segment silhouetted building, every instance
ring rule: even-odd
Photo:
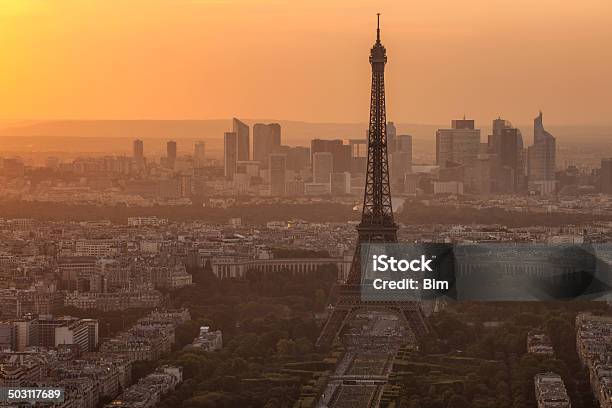
[[[166,162],[168,167],[172,169],[174,168],[176,162],[177,154],[177,145],[176,141],[168,141],[167,144],[166,151],[167,149],[166,158]]]
[[[476,161],[465,168],[464,181],[465,186],[471,193],[489,195],[492,191],[492,186],[495,164],[496,166],[496,156],[484,154],[479,156]]]
[[[266,124],[257,123],[253,127],[253,160],[260,162],[263,168],[267,168],[268,164],[268,155],[274,152],[275,149],[281,145],[281,127],[278,123]]]
[[[244,123],[236,118],[233,118],[232,125],[232,131],[236,133],[237,139],[237,161],[246,161],[250,160],[250,142],[249,127]]]
[[[304,169],[308,168],[310,161],[310,149],[306,147],[300,146],[290,147],[287,152],[287,169],[292,171],[299,172]]]
[[[520,130],[513,127],[510,122],[499,118],[493,121],[493,134],[489,136],[488,143],[488,149],[489,153],[494,155],[495,164],[494,164],[492,188],[493,192],[502,193],[514,193],[525,189],[525,179],[524,148],[522,135]]]
[[[133,157],[134,163],[138,166],[142,166],[144,163],[144,145],[142,140],[136,139],[133,143]]]
[[[490,138],[496,135],[501,135],[503,129],[512,127],[512,124],[508,121],[498,117],[499,118],[493,120],[492,125],[492,135],[490,135]],[[491,144],[491,142],[489,139],[489,144]]]
[[[313,156],[313,183],[330,183],[330,175],[333,171],[333,157],[332,153],[328,152],[316,152]]]
[[[204,166],[205,160],[205,142],[203,141],[197,141],[194,146],[194,155],[193,159],[194,163],[194,167],[198,167],[199,168]]]
[[[392,183],[402,185],[404,182],[404,178],[405,174],[410,173],[412,168],[412,135],[401,135],[396,138],[396,148],[394,152],[390,154],[389,163],[390,161],[390,179]]]
[[[367,139],[352,139],[348,141],[351,151],[351,166],[350,170],[352,175],[362,174],[366,172],[367,168],[367,156],[368,152]]]
[[[475,124],[474,120],[470,120],[465,118],[463,119],[452,120],[451,125],[452,123],[452,128],[458,130],[474,130],[475,128]]]
[[[388,122],[387,125],[387,144],[388,152],[389,154],[393,154],[397,149],[397,140],[396,142],[397,131],[394,122]]]
[[[332,154],[333,158],[333,172],[343,172],[351,170],[351,145],[344,145],[342,140],[337,139],[333,140],[313,139],[311,142],[311,159],[314,166],[314,154],[317,153],[327,152]]]
[[[237,155],[237,136],[235,132],[226,132],[224,135],[224,173],[226,180],[233,180],[234,175],[236,171]]]
[[[330,174],[330,189],[332,195],[346,195],[351,193],[351,177],[349,172],[345,172],[335,173],[335,172]]]
[[[276,196],[285,195],[286,168],[287,159],[286,155],[282,154],[276,154],[274,153],[269,155],[269,166],[268,166],[270,186],[272,195]]]
[[[438,129],[436,133],[436,162],[442,169],[450,164],[448,163],[468,164],[474,162],[478,156],[480,145],[480,129],[474,129],[474,120],[452,120],[452,129]]]
[[[545,130],[542,121],[542,111],[534,120],[534,144],[528,148],[528,181],[530,190],[536,190],[541,194],[546,195],[555,192],[555,171],[556,149],[556,140],[550,133]]]

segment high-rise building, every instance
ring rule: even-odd
[[[330,186],[331,194],[336,196],[341,195],[346,195],[351,193],[351,177],[349,172],[341,172],[337,173],[335,172],[330,174]]]
[[[278,154],[274,153],[269,155],[269,163],[268,167],[271,192],[272,195],[276,196],[285,195],[286,170],[287,156],[283,154]]]
[[[134,162],[137,166],[141,166],[144,162],[144,148],[143,141],[139,139],[137,139],[133,141],[133,158]]]
[[[473,120],[453,120],[451,129],[438,129],[436,133],[436,163],[442,168],[446,167],[452,163],[459,164],[468,164],[474,162],[478,156],[480,145],[480,129],[475,129]]]
[[[397,144],[396,140],[397,134],[397,130],[394,124],[394,122],[388,122],[387,125],[387,143],[388,153],[391,154],[395,152],[397,148]]]
[[[246,161],[250,160],[250,141],[249,126],[244,123],[236,118],[233,118],[232,125],[232,132],[236,133],[237,137],[237,161]]]
[[[352,148],[351,145],[345,145],[341,139],[330,140],[314,139],[311,142],[311,161],[314,160],[314,153],[327,152],[332,153],[334,164],[333,172],[343,172],[351,170],[351,152]]]
[[[260,170],[261,164],[256,161],[237,161],[237,168],[236,173],[249,175],[247,176],[252,177],[260,177]]]
[[[205,163],[205,142],[200,140],[195,143],[194,148],[194,167],[199,168],[203,167]]]
[[[309,166],[310,158],[310,149],[306,147],[300,146],[296,146],[294,147],[290,147],[287,152],[287,169],[298,173]]]
[[[512,127],[512,125],[509,121],[505,120],[500,117],[497,117],[499,118],[493,120],[492,125],[492,135],[489,136],[489,144],[491,144],[491,138],[501,134],[503,130],[503,129]]]
[[[272,143],[273,147],[282,145],[281,144],[281,128],[280,124],[276,123],[272,123],[267,125],[270,129]]]
[[[16,327],[17,333],[17,346],[16,351],[25,351],[26,347],[34,346],[38,345],[38,320],[32,316],[27,316],[23,318],[14,321]]]
[[[66,344],[69,345],[75,344],[79,346],[80,350],[83,352],[93,351],[97,345],[98,339],[98,321],[93,319],[81,319],[73,318],[70,320],[66,319],[62,324],[55,327],[55,346]]]
[[[327,152],[327,146],[328,140],[316,139],[312,139],[311,142],[311,146],[310,150],[311,158],[310,157],[311,166],[314,165],[314,154],[317,153],[323,152]]]
[[[501,135],[501,140],[498,153],[502,166],[508,166],[517,171],[522,172],[523,166],[522,158],[523,150],[523,141],[521,131],[516,128],[504,128]]]
[[[333,157],[332,153],[328,152],[316,152],[313,156],[313,183],[330,183],[330,175],[333,171]]]
[[[600,178],[600,182],[601,192],[605,194],[612,194],[612,158],[606,158],[601,160]]]
[[[390,179],[392,183],[403,185],[404,181],[404,176],[412,171],[412,135],[400,135],[396,137],[396,148],[394,152],[389,155]]]
[[[167,144],[166,162],[168,167],[169,168],[173,169],[175,165],[177,156],[177,145],[176,141],[168,141]]]
[[[492,156],[493,162],[491,176],[491,188],[494,193],[512,193],[524,190],[525,184],[524,146],[521,130],[514,128],[509,121],[498,118],[493,121],[493,132],[488,139],[488,151]]]
[[[367,139],[350,139],[349,144],[351,151],[351,168],[350,170],[353,176],[360,174],[364,174],[366,172],[367,162],[368,147],[367,143]]]
[[[462,119],[451,120],[451,124],[453,129],[462,130],[472,130],[475,128],[475,124],[474,120],[469,119],[465,119],[465,117]]]
[[[410,154],[412,155],[412,136],[410,135],[398,135],[397,140],[396,147],[398,151],[411,153]]]
[[[261,162],[262,168],[267,168],[268,164],[268,155],[274,152],[275,149],[281,145],[281,128],[279,124],[275,123],[267,124],[258,123],[253,126],[253,160]]]
[[[237,136],[235,132],[226,132],[224,135],[224,173],[226,180],[232,181],[236,171],[237,155]]]
[[[548,132],[544,128],[542,120],[542,111],[534,120],[534,144],[528,148],[528,173],[529,189],[538,191],[544,195],[554,192],[556,186],[555,177],[556,144],[556,139]]]
[[[464,180],[465,185],[470,193],[487,195],[491,193],[493,179],[496,162],[496,155],[481,154],[475,162],[469,166],[465,167]]]

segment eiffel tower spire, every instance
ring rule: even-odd
[[[377,43],[380,43],[380,13],[377,13]]]

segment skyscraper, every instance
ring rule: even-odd
[[[316,152],[313,157],[313,181],[316,183],[330,183],[330,175],[333,171],[333,157],[332,153],[326,152]]]
[[[395,152],[397,148],[396,143],[397,130],[394,124],[394,122],[388,122],[387,125],[387,141],[388,153],[391,154]]]
[[[410,153],[412,156],[412,136],[410,135],[399,135],[397,138],[397,144],[396,142],[397,150],[399,150],[397,151]]]
[[[336,196],[350,194],[351,192],[351,177],[349,172],[335,172],[330,174],[330,190],[332,195]]]
[[[480,145],[480,130],[474,128],[474,121],[463,119],[461,120],[453,120],[451,129],[438,129],[436,133],[436,163],[442,168],[455,164],[460,164],[467,165],[474,162],[478,156]]]
[[[525,186],[524,161],[524,145],[521,131],[517,128],[513,127],[509,121],[499,118],[493,121],[493,134],[488,137],[488,152],[494,155],[493,160],[494,162],[491,176],[493,192],[502,193],[513,193],[523,190]]]
[[[333,140],[313,139],[311,142],[311,159],[314,165],[314,153],[327,152],[332,154],[333,158],[334,172],[343,172],[350,171],[351,167],[351,145],[345,145],[342,140],[338,139]]]
[[[230,181],[233,180],[234,175],[236,171],[237,153],[237,136],[235,132],[226,132],[224,135],[224,173],[226,180]]]
[[[399,135],[396,139],[396,151],[390,154],[390,172],[391,182],[403,185],[405,175],[412,172],[412,135]]]
[[[280,154],[274,153],[269,155],[269,166],[268,166],[271,194],[275,196],[285,195],[286,170],[287,156],[284,154]]]
[[[244,123],[236,118],[233,118],[232,125],[232,132],[236,133],[237,137],[237,161],[246,161],[250,160],[250,142],[249,127]]]
[[[554,192],[555,188],[556,139],[548,132],[544,128],[542,120],[542,111],[534,120],[534,144],[528,148],[528,173],[529,189],[539,190],[540,194],[546,195]]]
[[[142,140],[138,139],[137,139],[133,141],[133,159],[134,163],[138,166],[142,166],[144,163],[144,145]]]
[[[353,176],[365,173],[367,165],[367,139],[350,139],[349,144],[351,151],[351,172]]]
[[[280,146],[281,144],[281,128],[280,124],[276,123],[270,123],[272,124],[268,124],[269,129],[270,129],[272,144],[273,147]]]
[[[167,147],[166,162],[168,167],[172,169],[175,167],[176,160],[177,156],[177,145],[176,141],[168,141],[167,143]]]
[[[300,146],[295,146],[289,148],[287,152],[287,169],[295,172],[299,172],[309,166],[310,158],[310,149],[306,147]]]
[[[194,148],[194,167],[199,168],[203,167],[205,162],[205,142],[201,140],[195,143]]]
[[[268,155],[274,152],[275,148],[280,147],[281,143],[281,128],[279,124],[275,123],[267,124],[258,123],[253,126],[253,160],[261,162],[262,168],[267,168],[268,164]]]

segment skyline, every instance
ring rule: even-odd
[[[96,0],[88,3],[87,8],[74,1],[62,0],[52,4],[31,0],[4,2],[0,7],[0,35],[8,39],[0,57],[6,69],[0,75],[0,87],[6,96],[0,103],[0,117],[13,120],[108,119],[206,119],[239,117],[333,123],[363,122],[367,114],[368,85],[361,80],[368,73],[367,54],[363,52],[375,38],[367,28],[375,21],[376,12],[381,12],[382,35],[390,49],[387,90],[389,119],[406,123],[445,123],[464,114],[484,124],[500,115],[518,125],[530,123],[541,108],[550,125],[611,125],[612,52],[607,45],[612,35],[612,4],[598,0],[591,0],[583,4],[560,4],[547,0],[534,5],[524,1],[490,5],[481,0],[471,0],[458,5],[439,0],[428,4],[406,6],[392,2],[335,3],[332,8],[316,1],[303,6],[280,1],[134,1],[119,5],[106,5]]]

